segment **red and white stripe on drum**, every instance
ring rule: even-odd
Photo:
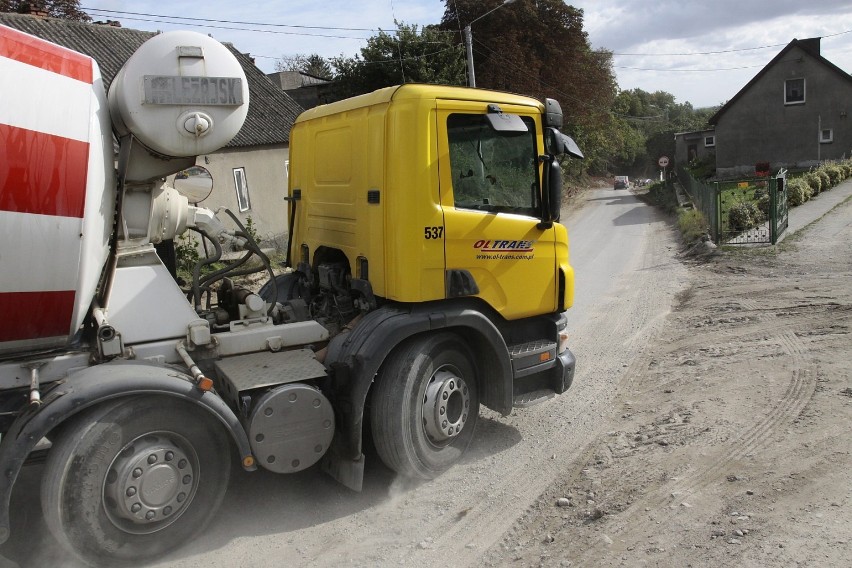
[[[2,263],[0,274],[0,342],[67,336],[72,332],[72,321],[79,270],[90,145],[89,140],[92,117],[92,86],[96,69],[91,58],[5,26],[0,26],[0,74],[4,79],[0,92],[0,216]],[[49,253],[50,258],[40,257],[40,253]]]

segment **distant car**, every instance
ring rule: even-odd
[[[614,187],[615,190],[621,189],[625,189],[629,187],[629,180],[628,176],[615,176]]]

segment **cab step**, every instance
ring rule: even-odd
[[[510,360],[511,358],[513,373],[516,378],[539,372],[552,367],[556,364],[557,350],[557,342],[544,339],[539,339],[523,343],[509,346]]]

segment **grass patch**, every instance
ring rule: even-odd
[[[679,211],[677,225],[685,244],[692,244],[701,240],[708,234],[709,225],[705,216],[699,210],[693,209]]]

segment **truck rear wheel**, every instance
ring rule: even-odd
[[[86,561],[98,565],[116,566],[153,559],[184,543],[203,529],[222,502],[230,474],[229,442],[222,427],[201,408],[174,398],[139,396],[108,403],[76,419],[60,432],[48,456],[42,479],[42,507],[46,523],[56,538]]]
[[[459,337],[450,332],[416,337],[399,346],[382,366],[372,398],[371,424],[376,450],[386,465],[404,476],[431,479],[443,472],[460,459],[472,439],[479,412],[479,403],[476,374],[465,344]]]

